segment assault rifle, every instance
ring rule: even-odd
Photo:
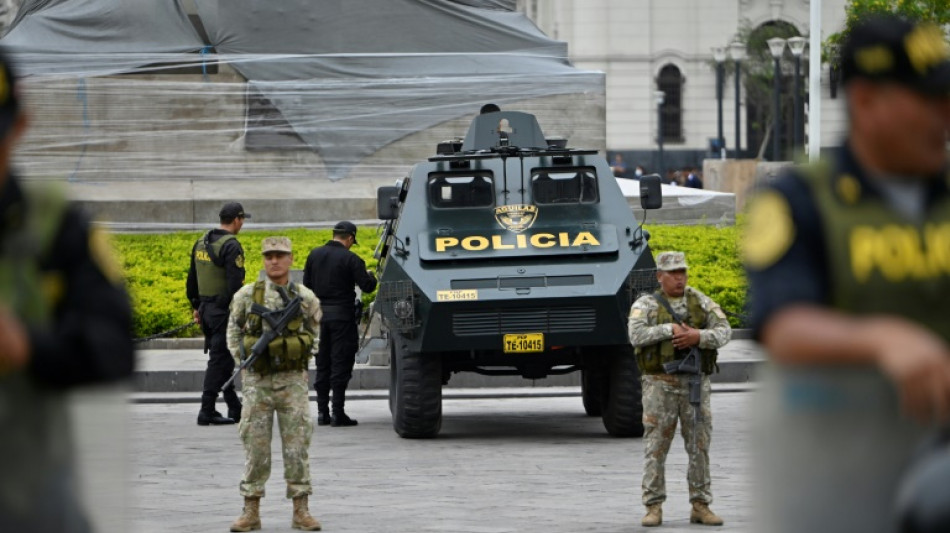
[[[272,310],[258,303],[252,305],[251,312],[260,315],[263,321],[267,323],[270,328],[265,328],[261,336],[252,347],[250,356],[244,359],[240,366],[222,387],[222,391],[232,384],[241,371],[253,364],[259,356],[265,352],[272,341],[283,334],[291,321],[299,316],[301,305],[301,298],[297,296],[288,302],[283,309]],[[242,343],[242,356],[245,355]]]
[[[689,402],[693,410],[694,418],[694,429],[692,433],[691,445],[695,451],[696,441],[696,434],[699,424],[702,420],[701,404],[702,400],[702,353],[697,346],[693,346],[688,349],[687,353],[683,358],[663,364],[664,372],[668,374],[688,374],[689,394]],[[655,298],[671,315],[676,323],[684,327],[688,327],[683,318],[674,311],[665,297],[658,293]]]

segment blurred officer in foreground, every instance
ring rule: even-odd
[[[254,345],[270,326],[255,309],[255,304],[279,312],[299,297],[300,309],[290,319],[283,334],[270,342],[257,359],[242,374],[242,388],[246,408],[239,426],[239,433],[246,452],[245,472],[239,490],[245,501],[243,513],[231,526],[231,531],[249,531],[261,528],[259,506],[270,471],[273,421],[276,413],[282,445],[287,498],[293,499],[292,528],[310,531],[320,530],[320,523],[311,516],[308,509],[308,496],[312,494],[308,450],[313,430],[308,401],[308,367],[320,321],[320,303],[310,290],[290,281],[290,271],[293,260],[291,241],[285,237],[268,237],[263,240],[262,249],[266,279],[245,286],[235,294],[231,306],[227,332],[227,345],[237,364],[251,355]]]
[[[322,246],[313,249],[307,259],[303,274],[303,284],[314,292],[320,300],[323,314],[320,330],[320,342],[316,360],[316,375],[314,386],[317,395],[318,425],[330,425],[336,427],[357,425],[357,421],[348,417],[344,411],[346,389],[351,378],[359,343],[358,326],[361,305],[357,305],[357,299],[354,286],[358,286],[364,292],[370,292],[376,288],[377,280],[366,268],[365,262],[349,249],[356,243],[356,226],[348,221],[341,221],[333,227],[333,239]],[[331,418],[329,408],[331,388],[333,393]]]
[[[950,414],[950,180],[947,170],[947,137],[950,126],[950,54],[941,28],[888,17],[867,19],[856,25],[842,50],[841,66],[849,120],[848,135],[840,149],[821,164],[793,169],[765,188],[751,203],[743,251],[749,277],[753,330],[776,364],[762,389],[762,441],[761,487],[756,491],[767,531],[897,532],[896,491],[924,431],[946,423]],[[942,480],[944,495],[950,480]]]
[[[0,429],[0,531],[31,533],[91,531],[79,501],[66,391],[78,385],[113,381],[128,377],[134,368],[130,304],[106,235],[65,199],[63,191],[47,186],[24,187],[9,169],[14,146],[27,129],[27,117],[20,108],[14,75],[5,56],[0,52]]]
[[[675,434],[677,422],[681,423],[689,460],[687,475],[691,507],[690,522],[708,525],[722,525],[724,521],[709,508],[712,501],[709,455],[712,426],[709,376],[716,367],[717,350],[731,339],[731,328],[720,306],[698,290],[688,286],[687,264],[683,252],[662,252],[657,257],[657,277],[661,289],[654,294],[641,296],[631,307],[628,326],[630,340],[635,349],[642,382],[645,466],[642,486],[643,502],[648,511],[641,524],[649,528],[662,524],[662,504],[666,499],[665,476],[665,461]],[[695,370],[701,374],[698,385],[700,414],[694,412],[695,407],[690,401],[690,373],[668,373],[663,365],[684,359],[692,347],[697,347],[702,355],[700,364]]]
[[[232,384],[222,393],[228,407],[228,417],[223,417],[215,408],[218,392],[233,372],[234,364],[226,344],[226,330],[229,306],[233,295],[242,287],[245,277],[245,256],[241,245],[236,236],[242,228],[245,219],[251,217],[244,210],[241,204],[232,202],[224,205],[219,213],[220,227],[209,231],[197,240],[192,249],[190,266],[186,283],[187,296],[193,308],[194,321],[200,324],[205,337],[205,353],[209,354],[197,424],[202,426],[213,425],[233,424],[239,421],[241,416],[241,403]]]

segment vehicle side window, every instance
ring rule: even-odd
[[[596,172],[593,168],[580,168],[576,169],[537,169],[532,172],[532,194],[535,204],[584,203],[596,203],[598,199]]]
[[[431,206],[438,208],[484,207],[490,207],[494,205],[495,195],[491,175],[455,175],[433,174],[429,176],[428,187],[429,201]]]

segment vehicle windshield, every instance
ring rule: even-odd
[[[536,169],[532,171],[531,185],[534,204],[593,203],[598,202],[598,192],[595,168],[574,168],[572,169]]]
[[[430,205],[437,208],[490,207],[494,205],[495,196],[493,184],[490,173],[480,173],[475,175],[449,174],[429,174],[428,191]]]

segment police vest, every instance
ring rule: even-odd
[[[210,232],[199,239],[194,248],[194,257],[199,295],[203,297],[214,297],[227,294],[227,286],[226,271],[221,252],[225,243],[236,238],[233,234],[223,235],[212,243],[208,243]]]
[[[290,371],[307,370],[313,341],[313,336],[303,328],[304,319],[301,312],[289,322],[284,334],[276,338],[268,344],[267,352],[258,357],[251,366],[254,371],[264,375],[282,371]],[[253,346],[261,336],[263,332],[263,321],[260,315],[249,311],[247,315],[245,336],[242,341],[245,353],[249,358]],[[265,280],[255,282],[252,299],[257,304],[264,305]],[[290,287],[291,298],[296,296],[296,285],[291,282]]]
[[[683,358],[687,354],[682,350],[675,350],[671,338],[655,344],[636,348],[635,352],[640,370],[642,374],[657,374],[664,373],[663,364]],[[706,313],[702,308],[699,296],[694,291],[686,291],[687,305],[687,315],[684,321],[691,327],[701,329],[706,326]],[[718,353],[716,349],[699,349],[702,354],[702,370],[704,374],[711,374],[716,368],[716,362]],[[657,325],[672,323],[673,318],[663,305],[659,305],[657,313]],[[658,290],[657,294],[662,295]]]
[[[950,195],[938,199],[929,208],[920,222],[910,221],[894,211],[880,198],[866,194],[857,179],[847,173],[832,177],[827,166],[818,165],[804,176],[812,192],[821,216],[827,251],[832,304],[835,308],[857,315],[883,313],[899,315],[927,327],[950,343],[950,299],[946,297],[950,292]]]

